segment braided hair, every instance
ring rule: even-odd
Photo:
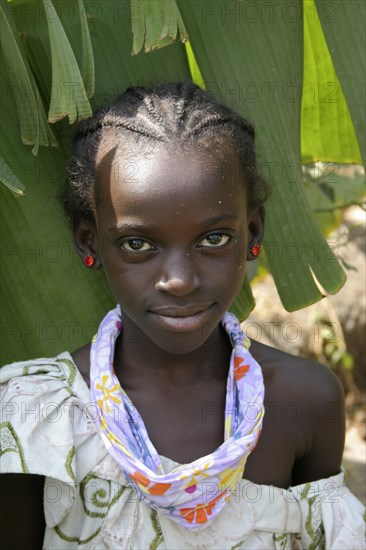
[[[261,176],[257,167],[254,146],[255,131],[252,125],[245,119],[192,83],[160,84],[153,88],[132,87],[95,113],[93,117],[78,124],[73,140],[72,156],[68,166],[68,177],[60,196],[65,212],[71,222],[84,218],[93,221],[94,217],[93,212],[95,185],[97,181],[96,158],[105,137],[125,146],[126,151],[138,150],[139,154],[146,154],[159,148],[174,150],[191,147],[210,153],[228,145],[238,154],[247,191],[249,206],[253,207],[261,205],[270,193],[268,185]]]

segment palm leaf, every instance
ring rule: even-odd
[[[314,0],[306,0],[304,7],[304,76],[302,100],[301,127],[301,146],[302,160],[304,164],[318,161],[338,163],[362,163],[360,152],[355,131],[347,103],[334,66],[336,55],[335,49],[332,45],[332,56],[328,48]],[[323,5],[321,11],[327,20],[332,20],[332,27],[336,24],[337,32],[337,49],[344,50],[344,44],[349,44],[348,36],[354,33],[349,26],[341,30],[334,19],[339,17],[339,8],[342,2],[337,2],[327,7]],[[354,40],[352,51],[348,57],[347,64],[353,57],[353,49],[358,50],[362,45]],[[357,103],[362,96],[362,85],[360,81],[351,88],[359,90]],[[351,72],[348,76],[353,80],[358,72],[352,62]],[[358,36],[359,41],[363,39],[361,31]],[[340,73],[342,76],[344,67],[340,67]],[[357,120],[362,120],[359,115],[355,115]],[[360,75],[364,74],[360,65]],[[351,100],[352,106],[355,99],[353,96]],[[350,25],[350,20],[346,19]]]
[[[36,155],[38,151],[39,145],[56,145],[56,140],[48,124],[39,92],[32,73],[17,31],[13,17],[9,10],[4,11],[0,4],[0,34],[3,60],[2,64],[6,66],[7,71],[12,94],[15,98],[18,114],[16,118],[19,122],[20,128],[20,133],[23,143],[34,145],[32,152]]]
[[[50,40],[52,63],[52,86],[58,92],[51,97],[51,99],[48,118],[50,122],[56,122],[67,116],[71,124],[77,120],[92,116],[92,111],[88,99],[83,80],[75,56],[60,20],[51,0],[42,0],[44,8],[47,14],[47,22]]]
[[[23,184],[20,180],[13,172],[4,159],[0,156],[0,179],[3,184],[12,192],[14,196],[18,197],[24,195],[24,190],[25,188]]]
[[[180,13],[174,0],[141,0],[138,3],[131,1],[131,17],[133,37],[133,41],[132,54],[138,54],[144,46],[145,52],[149,52],[155,49],[163,47],[172,43],[176,38],[179,30],[180,37],[182,41],[186,41],[188,38]]]
[[[366,91],[365,84],[366,58],[365,54],[366,48],[365,18],[366,8],[365,1],[350,0],[332,3],[331,12],[321,1],[315,0],[319,16],[329,50],[332,54],[332,60],[350,112],[364,165],[366,161],[366,137],[365,133],[366,121]]]
[[[227,17],[229,29],[223,29],[223,14],[220,7],[207,13],[207,3],[186,1],[178,4],[190,37],[190,42],[207,88],[254,122],[257,132],[258,147],[262,166],[267,170],[266,176],[272,183],[273,193],[267,207],[267,227],[264,241],[268,262],[284,307],[291,311],[315,302],[323,296],[319,284],[327,293],[335,293],[344,284],[345,274],[314,221],[303,191],[300,144],[300,101],[302,85],[303,38],[302,17],[290,22],[283,17],[261,19],[261,29],[244,19]],[[332,269],[321,260],[328,257],[332,263]],[[298,13],[302,14],[302,1],[296,3]],[[260,13],[262,2],[252,2]],[[201,11],[196,7],[200,3]],[[206,10],[206,17],[202,17]]]
[[[94,59],[90,35],[84,5],[82,0],[78,0],[81,34],[81,48],[82,56],[80,66],[80,71],[87,95],[88,99],[94,95],[95,85],[95,80]]]
[[[3,174],[9,180],[12,171],[17,180],[25,184],[27,193],[25,200],[15,201],[5,186],[1,186],[0,216],[2,221],[3,281],[1,296],[3,326],[0,363],[37,356],[51,356],[66,349],[73,350],[90,340],[106,310],[114,305],[114,301],[102,273],[90,272],[84,268],[74,249],[72,237],[66,226],[56,195],[65,174],[65,167],[72,128],[63,121],[52,125],[60,144],[59,148],[40,148],[37,156],[32,155],[31,150],[20,142],[18,126],[14,123],[18,118],[15,103],[2,94],[0,101],[2,115],[1,138],[4,158],[8,165]],[[94,54],[95,72],[95,94],[91,101],[93,109],[110,100],[131,84],[151,84],[164,78],[168,81],[188,80],[190,76],[184,45],[179,43],[146,55],[142,54],[131,57],[132,34],[130,24],[131,14],[125,11],[125,3],[115,5],[120,11],[111,15],[110,4],[103,1],[84,4]],[[42,97],[50,102],[51,58],[50,41],[42,5],[35,18],[28,16],[37,8],[34,1],[27,12],[18,2],[12,8],[17,26],[26,37],[25,48]],[[63,10],[60,2],[54,2],[60,22],[75,53],[81,52],[80,21],[75,16],[76,10]]]
[[[33,87],[36,106],[30,101],[25,113],[4,95],[0,98],[3,115],[1,134],[3,147],[2,180],[18,194],[26,186],[26,200],[15,201],[4,185],[1,190],[5,277],[2,291],[3,331],[2,361],[54,354],[65,349],[74,349],[89,340],[100,319],[113,300],[102,276],[83,269],[73,250],[71,236],[63,226],[62,214],[56,200],[57,187],[63,178],[72,129],[64,120],[52,125],[60,148],[40,148],[36,158],[22,142],[16,120],[29,143],[41,144],[45,132],[50,132],[43,105],[49,106],[52,120],[68,115],[70,121],[82,117],[113,98],[130,85],[150,85],[159,81],[191,80],[185,46],[179,42],[162,49],[178,35],[185,40],[189,31],[188,58],[195,80],[255,122],[261,163],[273,185],[273,196],[268,205],[266,251],[283,302],[288,309],[299,308],[320,298],[324,292],[335,292],[344,282],[344,273],[317,228],[304,195],[301,172],[300,116],[312,118],[310,95],[300,104],[303,81],[303,50],[302,1],[290,2],[299,17],[285,17],[279,3],[273,4],[273,17],[269,17],[268,4],[257,2],[233,2],[236,13],[229,15],[226,2],[183,1],[117,2],[112,4],[103,0],[62,2],[57,0],[13,0],[4,12],[10,43],[17,45],[12,51],[3,47],[3,57],[8,57],[4,81],[27,77]],[[328,57],[321,69],[329,73],[324,82],[337,78],[345,95],[333,113],[333,124],[342,115],[342,133],[326,130],[330,111],[325,111],[322,105],[317,106],[312,135],[304,128],[302,135],[303,152],[311,160],[339,151],[338,161],[360,158],[353,132],[354,125],[362,151],[361,121],[363,96],[356,90],[364,77],[362,54],[362,10],[358,13],[352,0],[339,0],[339,21],[333,29],[320,9],[321,26],[317,26],[316,50],[322,58],[326,42]],[[309,47],[315,41],[314,27],[308,22],[305,32],[305,68],[313,71],[311,78],[319,78]],[[241,317],[253,307],[253,301],[247,281],[232,309]],[[61,87],[64,97],[56,97],[63,79],[77,83],[77,94],[69,96],[70,88]],[[341,51],[345,43],[358,63],[347,64],[347,56]],[[249,8],[262,15],[253,23]],[[316,146],[313,151],[304,145],[312,140]],[[345,101],[353,119],[350,125]],[[45,18],[44,6],[53,15]],[[357,86],[351,90],[356,72]],[[138,52],[158,49],[146,55]],[[65,293],[65,281],[72,281]],[[304,85],[310,81],[305,74]],[[324,29],[326,41],[320,33]]]

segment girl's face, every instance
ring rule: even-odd
[[[236,157],[228,151],[220,155],[203,155],[193,151],[177,154],[158,152],[148,159],[138,156],[128,159],[116,148],[98,162],[99,178],[95,211],[96,229],[92,238],[92,248],[102,263],[112,291],[121,308],[124,321],[142,338],[146,337],[164,351],[185,354],[198,348],[216,331],[220,320],[242,286],[245,270],[248,242],[262,230],[261,212],[248,212],[245,187]]]

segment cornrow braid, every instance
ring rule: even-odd
[[[185,134],[185,137],[189,138],[198,134],[206,128],[211,127],[217,125],[221,126],[227,124],[229,125],[233,123],[233,117],[223,115],[219,114],[212,114],[214,115],[209,115],[205,118],[197,123],[197,125],[189,129],[189,133]],[[254,128],[246,121],[242,122],[238,119],[237,124],[238,128],[240,128],[245,132],[247,132],[254,140],[255,133]]]
[[[129,90],[137,96],[144,104],[149,114],[153,118],[164,128],[165,126],[165,122],[163,118],[156,108],[153,101],[151,97],[145,94],[143,88],[130,88]]]
[[[126,120],[116,118],[108,113],[102,120],[89,119],[80,123],[81,127],[76,132],[73,138],[74,142],[85,137],[89,134],[100,131],[105,128],[124,128],[127,130],[143,135],[150,138],[154,137],[159,140],[163,138],[163,133],[156,132],[154,136],[150,129],[148,130],[135,124],[133,120],[126,119]],[[147,125],[151,122],[147,119]]]
[[[114,141],[123,147],[127,155],[129,150],[145,154],[163,147],[170,151],[199,146],[210,153],[213,148],[225,148],[228,144],[238,153],[243,171],[243,179],[247,188],[249,205],[261,205],[269,194],[269,186],[262,178],[257,167],[254,145],[255,133],[253,126],[244,118],[217,100],[194,84],[181,82],[170,84],[162,84],[152,88],[130,87],[113,101],[97,111],[92,118],[79,123],[74,136],[72,156],[68,166],[68,177],[60,196],[65,212],[73,223],[81,218],[93,220],[94,193],[97,180],[96,161],[98,152],[105,142],[104,137]]]
[[[195,93],[197,92],[197,88],[193,86],[186,86],[182,83],[177,83],[177,91],[179,99],[177,103],[176,114],[179,122],[183,125],[185,121],[189,109],[188,107]]]
[[[161,131],[160,133],[156,131],[156,127],[151,129],[140,127],[131,120],[111,121],[105,120],[107,121],[103,121],[103,128],[123,128],[132,132],[134,132],[150,139],[155,139],[159,141],[164,139],[164,135]],[[147,125],[149,125],[149,120],[147,120]]]

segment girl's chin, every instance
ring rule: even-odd
[[[213,304],[202,311],[197,312],[193,315],[181,316],[171,316],[151,311],[147,311],[146,315],[141,319],[133,321],[122,312],[123,325],[125,330],[124,346],[130,342],[138,343],[141,349],[149,349],[153,351],[150,347],[149,342],[164,352],[174,354],[183,354],[190,353],[202,347],[213,334],[219,325],[221,318],[225,314],[218,311],[217,304]]]
[[[211,325],[204,327],[200,330],[188,332],[169,332],[166,337],[159,337],[152,339],[155,345],[162,350],[168,353],[182,355],[191,353],[199,350],[203,346],[207,345],[209,339],[213,337],[213,334],[218,326]]]

